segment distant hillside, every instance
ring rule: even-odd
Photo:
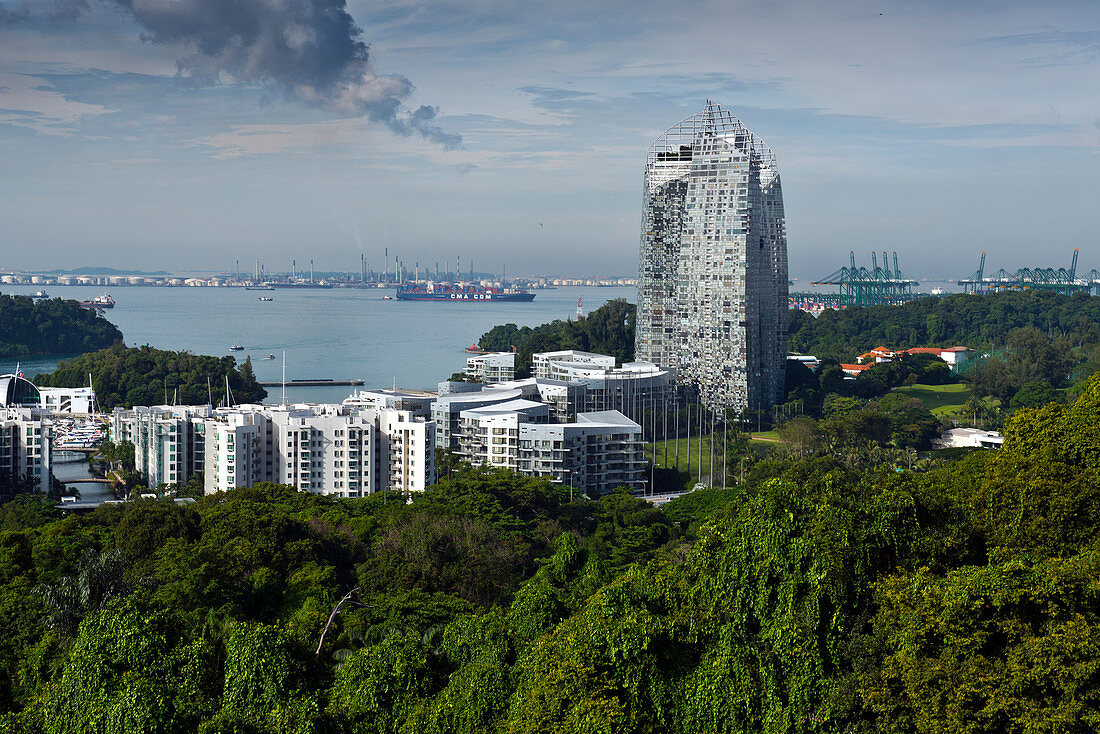
[[[118,276],[136,275],[139,276],[164,276],[170,274],[165,270],[153,271],[127,270],[120,270],[115,268],[102,266],[86,266],[69,270],[61,269],[45,270],[40,272],[45,274],[99,275]]]
[[[0,295],[0,356],[18,356],[36,354],[67,354],[82,353],[103,349],[123,340],[123,335],[117,327],[105,319],[97,310],[80,308],[75,301],[57,298],[37,301],[25,296]]]
[[[953,295],[923,298],[898,306],[853,307],[842,311],[826,311],[817,319],[802,311],[792,311],[789,317],[789,347],[792,352],[846,361],[879,345],[897,349],[925,346],[967,346],[973,348],[1003,347],[1010,333],[1017,328],[1032,327],[1052,337],[1065,336],[1072,345],[1100,343],[1100,298],[1084,294],[1064,295],[1032,290],[984,295]]]

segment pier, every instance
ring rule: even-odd
[[[287,380],[286,382],[278,381],[270,381],[258,382],[261,387],[280,387],[284,385],[290,387],[349,386],[360,386],[365,384],[363,379],[353,379],[343,380],[325,379],[303,379]]]

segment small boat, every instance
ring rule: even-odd
[[[273,354],[268,354],[264,359],[272,360],[275,359],[275,355]]]
[[[240,351],[244,350],[244,346],[237,344],[233,344],[235,345],[231,345],[229,349],[232,351]]]
[[[258,298],[261,301],[265,301],[265,302],[269,301],[273,301],[273,297],[266,296],[262,296]]]
[[[392,297],[388,295],[384,295],[382,298],[382,300],[393,300],[393,298]]]

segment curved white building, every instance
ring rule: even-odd
[[[637,359],[675,369],[680,379],[698,386],[702,402],[712,407],[740,410],[763,410],[782,399],[785,373],[788,279],[784,212],[779,175],[773,152],[726,109],[708,100],[703,111],[673,126],[651,145],[647,158],[641,240],[636,347]]]

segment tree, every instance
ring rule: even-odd
[[[824,434],[817,421],[807,416],[799,416],[781,425],[777,430],[778,435],[790,451],[799,458],[812,455],[817,451],[821,444]]]
[[[496,326],[477,340],[482,349],[493,351],[510,351],[516,349],[516,376],[529,376],[532,353],[573,349],[613,355],[619,363],[632,361],[634,357],[636,306],[621,299],[615,299],[575,321],[556,321],[533,328],[508,324]]]
[[[123,334],[97,310],[81,308],[75,301],[57,298],[37,301],[25,296],[0,295],[0,356],[36,354],[66,354],[90,352],[108,347],[123,340]]]
[[[1042,332],[1033,327],[1024,327],[1013,330],[1009,335],[1007,345],[1008,349],[1007,368],[1017,389],[1029,382],[1043,381],[1056,386],[1064,382],[1075,360],[1064,344],[1057,345]]]
[[[42,583],[34,589],[41,595],[48,611],[46,626],[65,637],[71,637],[76,631],[77,626],[86,615],[104,609],[112,599],[127,594],[136,586],[125,579],[126,564],[121,552],[116,550],[101,553],[88,549],[81,558],[76,576],[63,577],[55,583]]]
[[[175,396],[181,404],[202,405],[212,400],[215,404],[227,402],[226,386],[227,379],[235,403],[260,402],[268,394],[257,382],[249,360],[238,366],[233,356],[217,357],[154,349],[148,346],[129,348],[119,343],[107,349],[62,361],[53,373],[37,376],[35,380],[40,386],[73,387],[85,385],[90,374],[102,409],[107,412],[118,406],[159,405]]]
[[[956,569],[940,577],[926,570],[894,577],[881,584],[875,601],[882,607],[875,620],[876,638],[886,653],[882,666],[863,682],[862,692],[882,731],[951,734],[979,732],[1094,731],[1100,726],[1100,696],[1094,683],[1100,672],[1100,598],[1092,570],[1098,560],[1095,553],[1067,560],[1053,559],[1032,563],[1016,560],[986,566]]]
[[[1009,402],[1010,407],[1014,409],[1025,408],[1037,408],[1052,402],[1058,402],[1058,394],[1046,381],[1033,381],[1023,384]]]
[[[1007,404],[1015,392],[1014,379],[1004,362],[996,358],[989,358],[982,361],[978,366],[973,368],[968,372],[966,377],[974,394],[979,397],[994,397]]]

